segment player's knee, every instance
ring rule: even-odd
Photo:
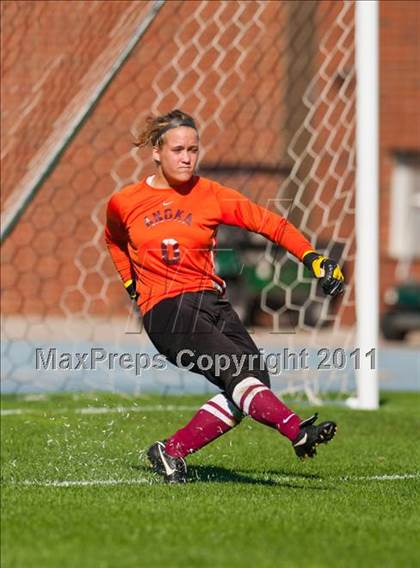
[[[271,385],[270,378],[268,371],[265,368],[264,370],[250,371],[242,373],[238,376],[229,378],[231,379],[225,382],[225,390],[231,400],[233,400],[233,393],[235,389],[243,380],[251,377],[257,379],[267,387],[270,388]]]

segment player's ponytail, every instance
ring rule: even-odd
[[[146,120],[145,126],[134,143],[135,147],[144,147],[149,145],[154,146],[162,146],[164,142],[163,135],[169,130],[181,126],[191,127],[197,131],[197,128],[194,119],[189,115],[178,109],[175,109],[164,115],[149,115]]]

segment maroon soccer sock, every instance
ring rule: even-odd
[[[292,441],[296,438],[299,432],[299,427],[301,419],[280,400],[274,394],[271,390],[260,381],[253,377],[248,377],[240,382],[235,388],[233,392],[233,401],[244,413],[249,415],[258,422],[268,425],[276,429],[282,434]]]
[[[195,452],[233,428],[240,422],[243,416],[239,409],[222,394],[218,394],[203,405],[193,417],[187,425],[178,431],[166,441],[165,450],[171,457],[182,457]]]

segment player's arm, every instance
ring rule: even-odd
[[[135,279],[132,268],[127,245],[128,241],[127,236],[127,232],[122,222],[118,201],[118,195],[113,195],[108,203],[106,216],[105,235],[105,239],[108,250],[111,256],[112,260],[131,299],[136,300],[138,296],[136,289]]]
[[[344,288],[344,278],[340,268],[336,262],[314,251],[311,244],[297,228],[284,217],[256,204],[235,190],[217,185],[215,189],[221,212],[221,223],[238,226],[260,234],[286,249],[305,264],[312,272],[315,277],[321,279],[321,284],[325,293],[332,296],[340,294]]]

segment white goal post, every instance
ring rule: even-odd
[[[357,249],[355,278],[356,284],[357,345],[363,355],[374,349],[378,354],[378,333],[379,311],[378,306],[379,284],[379,228],[378,224],[379,210],[378,196],[379,190],[379,103],[378,0],[357,0],[356,5],[356,72],[357,76],[356,99],[356,228]],[[374,365],[370,365],[368,360],[362,355],[360,368],[357,372],[357,400],[353,402],[356,407],[363,409],[377,409],[379,404],[379,398],[377,358]]]

